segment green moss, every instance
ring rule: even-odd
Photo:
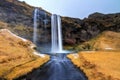
[[[67,45],[65,45],[64,48],[66,50],[72,50],[73,52],[74,48],[74,44],[73,46]]]

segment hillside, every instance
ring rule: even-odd
[[[0,0],[0,27],[1,29],[6,28],[10,30],[16,34],[20,36],[24,37],[28,39],[30,37],[26,37],[31,35],[33,35],[29,33],[32,33],[32,27],[29,26],[32,26],[32,15],[33,7],[30,6],[23,2],[20,2],[16,0]]]
[[[84,44],[79,45],[76,47],[75,48],[77,51],[82,50],[100,50],[98,51],[103,50],[120,50],[120,43],[119,45],[120,41],[120,33],[118,32],[106,31],[100,34],[96,37],[88,41],[83,43]]]
[[[38,68],[42,65],[49,60],[49,56],[40,54],[38,55],[40,56],[34,55],[37,54],[33,48],[36,46],[31,42],[27,40],[17,36],[9,31],[10,30],[5,29],[1,29],[0,32],[0,80],[2,79],[3,80],[3,79],[12,80],[15,78],[19,77],[28,73],[32,71],[33,69]]]

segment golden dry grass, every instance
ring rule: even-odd
[[[31,61],[24,64],[20,65],[14,67],[11,72],[8,72],[10,73],[6,75],[5,78],[8,79],[12,80],[12,79],[20,77],[20,75],[24,75],[30,72],[34,69],[38,68],[49,60],[49,56],[44,57],[46,58],[38,58],[34,60],[31,60]]]
[[[68,56],[76,66],[81,68],[88,78],[88,80],[120,80],[120,51],[83,51],[85,52],[81,52],[78,54],[72,54],[68,55]],[[74,56],[77,55],[77,57]]]
[[[30,41],[21,39],[22,38],[17,37],[11,33],[7,30],[3,29],[5,30],[0,30],[0,78],[4,78],[8,80],[13,80],[11,79],[16,78],[27,73],[31,71],[35,68],[37,68],[41,66],[43,64],[49,60],[49,56],[45,55],[45,57],[41,57],[33,54],[34,50],[30,47],[33,45]]]
[[[99,51],[104,50],[120,50],[120,43],[119,45],[120,41],[120,32],[106,31],[104,31],[104,32],[100,34],[96,37],[88,41],[83,43],[83,44],[76,46],[75,49],[79,51],[84,50],[98,50],[96,51],[101,50]]]
[[[120,50],[120,43],[119,45],[120,41],[120,33],[119,32],[117,33],[118,32],[107,31],[105,32],[104,32],[99,36],[97,40],[95,40],[95,42],[93,46],[93,48],[95,48],[99,50]]]

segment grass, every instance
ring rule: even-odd
[[[49,60],[49,58],[47,55],[44,59],[42,58],[37,58],[28,62],[25,63],[17,66],[13,68],[11,72],[9,72],[9,74],[5,76],[5,78],[10,79],[18,78],[20,75],[25,75],[29,72],[30,72],[34,69],[38,68]],[[33,64],[34,64],[34,65],[33,66]],[[34,67],[34,68],[33,69],[33,67]]]
[[[90,40],[79,45],[75,47],[75,50],[79,51],[83,50],[81,51],[89,50],[87,51],[92,50],[97,50],[95,51],[101,50],[99,51],[104,50],[111,50],[109,49],[114,50],[120,50],[120,43],[119,45],[120,41],[120,33],[118,32],[108,31],[104,31],[106,32],[103,32],[96,37],[91,39],[92,40]]]
[[[83,70],[88,78],[88,80],[120,80],[120,61],[119,63],[120,59],[120,51],[82,51],[84,52],[79,52],[81,53],[77,54],[76,53],[77,57],[75,57],[75,54],[72,54],[68,55],[68,56],[76,66]]]
[[[33,69],[38,68],[49,60],[49,56],[45,55],[45,57],[41,57],[33,54],[34,50],[31,47],[32,44],[33,46],[32,42],[28,41],[24,41],[21,39],[12,35],[8,30],[0,30],[0,78],[3,78],[9,80],[13,80],[13,79],[26,74],[32,71]]]

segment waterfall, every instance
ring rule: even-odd
[[[32,72],[28,74],[24,77],[20,77],[20,79],[27,80],[88,80],[87,78],[79,69],[75,68],[75,67],[72,63],[67,57],[67,54],[65,53],[70,53],[70,51],[63,50],[62,39],[62,32],[61,19],[59,15],[53,14],[52,13],[51,20],[51,46],[52,44],[51,48],[51,52],[48,53],[52,53],[54,54],[50,54],[51,58],[49,62],[48,62],[39,69],[37,69]],[[37,29],[38,25],[41,25],[37,22],[44,22],[44,28],[43,30],[46,32],[47,30],[47,25],[48,21],[47,18],[47,14],[42,11],[38,9],[35,9],[34,12],[34,26],[33,37],[33,41],[36,45],[37,43],[37,38],[39,37],[37,33]],[[45,32],[45,35],[41,34],[43,35],[44,38],[45,36],[45,40],[46,42],[47,35]],[[55,54],[57,53],[64,53],[62,54]],[[42,28],[43,26],[38,26]],[[46,49],[48,48],[44,47],[46,51]],[[44,50],[42,46],[41,49],[43,49]],[[48,44],[47,45],[48,47]]]
[[[60,52],[63,50],[62,46],[63,48],[62,41],[62,33],[61,24],[61,20],[60,16],[57,16],[58,26],[58,48]]]
[[[34,26],[33,33],[33,43],[36,44],[37,44],[37,25],[38,27],[37,23],[38,11],[37,7],[34,11],[34,15],[33,18],[34,16],[33,20],[34,24],[32,25]]]
[[[37,28],[38,28],[38,25],[39,27],[43,27],[44,25],[45,31],[46,31],[46,26],[48,22],[48,20],[46,19],[47,18],[47,14],[43,10],[41,10],[39,8],[36,8],[34,9],[34,13],[33,13],[33,42],[34,44],[37,44],[37,41],[38,41],[38,37],[40,37],[40,34],[38,35],[38,29]],[[45,40],[45,41],[47,41]],[[46,39],[46,38],[45,38]]]
[[[42,46],[41,44],[38,49],[44,53],[54,53],[52,54],[57,53],[70,53],[70,51],[64,50],[63,51],[62,38],[62,30],[61,21],[61,17],[59,15],[53,14],[52,13],[51,20],[51,51],[48,47],[48,43],[43,43]],[[34,19],[33,23],[34,22],[33,37],[33,43],[37,45],[38,45],[40,44],[36,44],[38,43],[38,37],[39,39],[42,38],[42,40],[44,36],[44,42],[47,42],[47,25],[49,20],[47,19],[47,15],[44,11],[39,9],[40,8],[36,8],[34,11],[33,21]],[[38,28],[38,24],[40,28],[44,30],[44,34],[41,35],[40,33],[38,36],[38,31],[40,31],[36,28]],[[41,49],[43,50],[40,50]]]
[[[52,14],[51,19],[51,29],[52,35],[51,40],[52,38],[51,42],[52,40],[52,47],[51,45],[52,49],[51,47],[51,52],[54,52],[59,53],[63,51],[62,46],[62,35],[61,24],[61,20],[60,16],[56,15],[57,14]]]
[[[51,51],[54,52],[58,51],[57,48],[58,50],[58,46],[57,42],[58,44],[57,39],[57,35],[58,37],[57,32],[57,15],[53,14],[51,17],[51,28],[52,36],[51,34],[52,38],[51,37],[52,41],[51,39],[52,43],[52,47]]]
[[[47,22],[48,24],[47,14],[45,12],[45,19],[43,20],[44,24],[44,28],[45,34],[44,33],[45,39],[44,41],[46,42],[47,41],[47,37],[45,36],[47,36],[46,31],[47,33]]]

